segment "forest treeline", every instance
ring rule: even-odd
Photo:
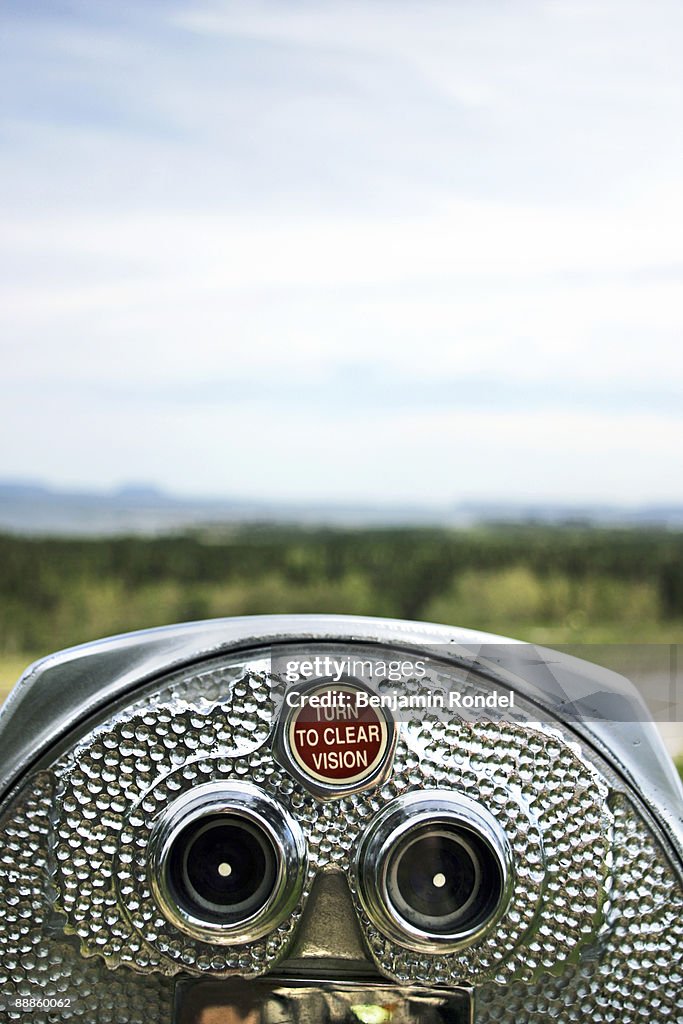
[[[290,612],[352,613],[432,620],[495,631],[539,642],[606,641],[680,641],[683,631],[683,533],[663,530],[617,530],[529,525],[466,529],[304,529],[255,526],[152,537],[137,536],[85,539],[0,536],[0,652],[39,654],[113,633],[171,622],[226,615]]]

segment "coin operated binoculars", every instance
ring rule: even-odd
[[[231,619],[144,631],[61,652],[29,668],[0,712],[0,1013],[8,1021],[138,1024],[337,1024],[360,1021],[366,1024],[519,1024],[546,1021],[679,1021],[683,1019],[683,796],[678,778],[638,695],[626,680],[587,662],[484,634],[427,624],[356,618],[292,616]]]

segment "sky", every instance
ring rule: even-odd
[[[472,501],[646,504],[683,501],[683,6],[676,2],[415,0],[222,0],[9,0],[0,11],[0,479],[39,480],[58,487],[104,489],[131,483],[150,483],[180,494],[299,501],[445,504]]]

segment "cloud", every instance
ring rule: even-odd
[[[470,494],[529,496],[541,483],[552,497],[644,493],[683,498],[680,469],[683,405],[683,310],[679,298],[683,261],[683,157],[676,130],[683,114],[683,74],[676,50],[681,7],[666,2],[653,12],[636,3],[407,4],[250,2],[10,5],[5,16],[4,111],[0,125],[3,230],[0,240],[3,376],[0,394],[7,417],[20,425],[0,473],[46,474],[52,481],[113,483],[134,476],[185,489],[257,494],[259,487],[290,488],[283,451],[297,451],[302,474],[331,494],[361,478],[368,493],[380,491],[377,464],[392,493],[413,487],[402,467],[415,458],[429,494],[460,493],[464,470]],[[539,467],[536,484],[506,470],[509,460]]]

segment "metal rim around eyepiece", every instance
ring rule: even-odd
[[[148,847],[148,874],[152,893],[164,916],[180,930],[202,941],[227,945],[251,942],[270,932],[294,910],[302,891],[307,861],[305,840],[301,828],[284,806],[248,782],[216,782],[201,785],[179,797],[162,813],[151,834]],[[251,897],[258,904],[250,908],[249,901],[235,902],[222,916],[220,905],[203,898],[194,890],[187,872],[187,862],[191,851],[212,828],[232,830],[243,835],[250,845],[263,853],[264,875]],[[222,876],[230,875],[231,865],[221,863],[217,869]],[[183,882],[177,885],[177,864],[182,866]]]
[[[514,868],[511,848],[504,830],[493,815],[482,805],[462,795],[448,791],[434,790],[405,794],[392,801],[375,816],[362,838],[355,859],[354,868],[360,900],[369,918],[385,935],[404,947],[426,953],[452,952],[473,944],[485,936],[500,919],[508,907],[514,886]],[[425,860],[420,854],[431,845],[438,855],[434,863],[457,862],[458,889],[454,890],[454,909],[452,913],[430,914],[429,907],[442,906],[441,892],[434,887],[423,901],[420,893],[425,891],[425,878],[419,876],[429,869],[429,855]],[[447,888],[447,869],[437,868],[432,880],[434,886]],[[418,885],[411,887],[411,856],[414,876],[418,874]],[[408,892],[402,891],[401,884],[406,878]]]

